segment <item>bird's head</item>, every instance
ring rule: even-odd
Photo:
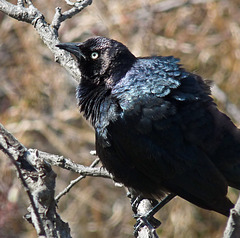
[[[75,56],[79,64],[79,66],[82,76],[82,80],[89,80],[94,83],[97,84],[104,82],[109,85],[119,80],[128,70],[136,60],[135,56],[128,50],[128,48],[121,43],[114,40],[103,37],[95,37],[87,40],[87,41],[80,43],[61,43],[56,46],[69,52]]]

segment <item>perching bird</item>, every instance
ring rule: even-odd
[[[232,202],[226,197],[228,186],[240,189],[240,132],[228,117],[217,109],[216,105],[211,97],[210,87],[200,76],[186,71],[178,64],[179,60],[173,57],[156,57],[136,58],[122,43],[103,37],[94,37],[82,43],[62,43],[56,46],[73,54],[77,59],[81,73],[81,81],[77,91],[77,96],[80,109],[86,118],[90,120],[95,129],[96,139],[96,151],[106,169],[114,175],[115,179],[142,195],[147,196],[161,197],[164,193],[173,193],[200,207],[218,212],[228,217],[230,210],[233,206]]]

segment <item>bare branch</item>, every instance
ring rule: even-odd
[[[92,2],[91,0],[87,0],[79,3],[78,7],[74,7],[72,11],[71,9],[61,15],[60,8],[59,7],[53,21],[55,27],[54,27],[46,22],[42,13],[36,8],[34,6],[31,1],[27,1],[28,7],[24,7],[23,1],[19,0],[17,5],[12,4],[4,0],[0,0],[0,11],[6,14],[15,19],[29,23],[33,25],[43,41],[53,53],[55,57],[55,61],[61,64],[71,75],[79,83],[81,75],[76,62],[73,58],[68,52],[61,50],[54,46],[60,42],[58,36],[58,28],[60,27],[60,23],[76,14],[82,10]],[[59,23],[57,22],[58,18],[61,19]]]
[[[68,170],[78,173],[83,176],[101,177],[113,179],[112,175],[105,169],[101,167],[94,168],[94,163],[91,167],[87,167],[80,164],[75,163],[71,160],[62,156],[50,154],[46,152],[44,152],[34,149],[28,149],[25,147],[14,137],[0,124],[0,149],[5,153],[17,159],[14,160],[16,160],[23,157],[29,165],[29,166],[33,166],[31,160],[32,158],[36,153],[37,150],[38,158],[45,161],[50,164],[54,166],[57,166],[62,168]],[[7,138],[4,138],[5,134],[8,134]],[[12,147],[8,148],[9,143]],[[12,148],[13,147],[16,149],[12,150]]]
[[[102,167],[94,168],[99,161],[97,158],[92,164],[91,167],[86,167],[75,163],[68,159],[61,156],[54,155],[32,149],[28,149],[25,147],[0,124],[0,149],[10,157],[16,168],[19,176],[28,195],[30,202],[29,213],[25,217],[29,222],[33,224],[39,236],[43,235],[48,237],[70,237],[70,230],[67,223],[64,223],[56,212],[56,203],[54,198],[55,184],[55,174],[52,170],[49,164],[61,167],[81,174],[81,176],[74,181],[61,193],[56,198],[57,201],[67,192],[71,189],[72,186],[82,179],[87,176],[110,178],[112,179],[112,176],[104,169]],[[56,233],[62,234],[59,236]]]
[[[39,157],[43,159],[47,162],[54,166],[56,166],[78,173],[83,176],[87,176],[98,177],[108,178],[112,179],[113,178],[111,174],[105,169],[101,167],[94,168],[92,167],[88,167],[75,163],[69,159],[62,156],[50,154],[45,152],[39,151],[38,150]],[[32,153],[32,152],[36,150],[31,149],[27,150]]]
[[[32,169],[35,170],[32,164],[29,164],[29,161],[25,161],[23,160],[25,153],[26,155],[27,150],[21,143],[16,140],[16,138],[7,131],[6,131],[4,127],[0,124],[0,149],[5,153],[8,155],[15,167],[18,173],[18,177],[19,177],[28,196],[32,206],[33,212],[34,210],[35,221],[36,221],[34,225],[36,230],[38,234],[46,234],[44,230],[43,224],[38,211],[37,206],[32,195],[29,187],[19,166],[21,164],[23,168],[27,166]]]
[[[68,5],[73,6],[71,9],[63,13],[61,13],[61,8],[59,7],[56,8],[56,12],[53,19],[52,24],[51,23],[52,27],[53,27],[58,30],[62,22],[72,17],[80,12],[86,7],[92,3],[92,0],[83,0],[85,1],[74,2],[66,1]]]
[[[61,20],[60,20],[62,17],[61,8],[59,7],[58,6],[55,10],[55,14],[54,16],[51,24],[52,26],[53,27],[58,30],[60,28]]]
[[[24,146],[13,136],[0,124],[0,148],[3,152],[7,154],[15,166],[19,177],[25,189],[30,201],[29,214],[25,215],[25,217],[29,222],[33,224],[37,232],[38,236],[42,236],[51,238],[56,237],[70,237],[70,230],[67,223],[64,223],[59,216],[56,211],[56,207],[54,198],[55,180],[56,176],[49,165],[43,160],[39,158],[37,152],[34,154],[30,154]]]
[[[240,236],[240,198],[239,196],[237,203],[236,203],[234,208],[232,210],[231,208],[230,216],[228,220],[227,225],[224,232],[223,238],[239,238]]]
[[[39,18],[39,19],[44,17],[43,16],[41,12],[36,8],[32,5],[31,5],[27,8],[23,7],[23,1],[18,1],[18,5],[15,5],[8,2],[4,0],[0,0],[0,10],[11,17],[20,21],[26,22],[32,24]]]

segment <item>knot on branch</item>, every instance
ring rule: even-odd
[[[35,153],[33,153],[27,152],[27,157],[26,157],[28,161],[31,161],[31,164],[34,166],[35,170],[28,170],[22,169],[22,173],[27,183],[31,193],[33,196],[34,200],[39,202],[44,208],[43,210],[48,209],[46,208],[50,206],[50,203],[54,201],[55,181],[56,175],[52,169],[50,165],[41,158],[39,158],[37,149],[36,151],[35,149]]]

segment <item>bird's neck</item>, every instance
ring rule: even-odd
[[[80,112],[83,112],[86,119],[90,119],[91,123],[95,125],[99,119],[101,111],[102,105],[108,98],[110,93],[109,89],[105,89],[107,88],[103,85],[101,85],[95,86],[97,85],[91,85],[87,83],[83,80],[78,87],[76,95],[78,100],[78,104],[80,108]]]

